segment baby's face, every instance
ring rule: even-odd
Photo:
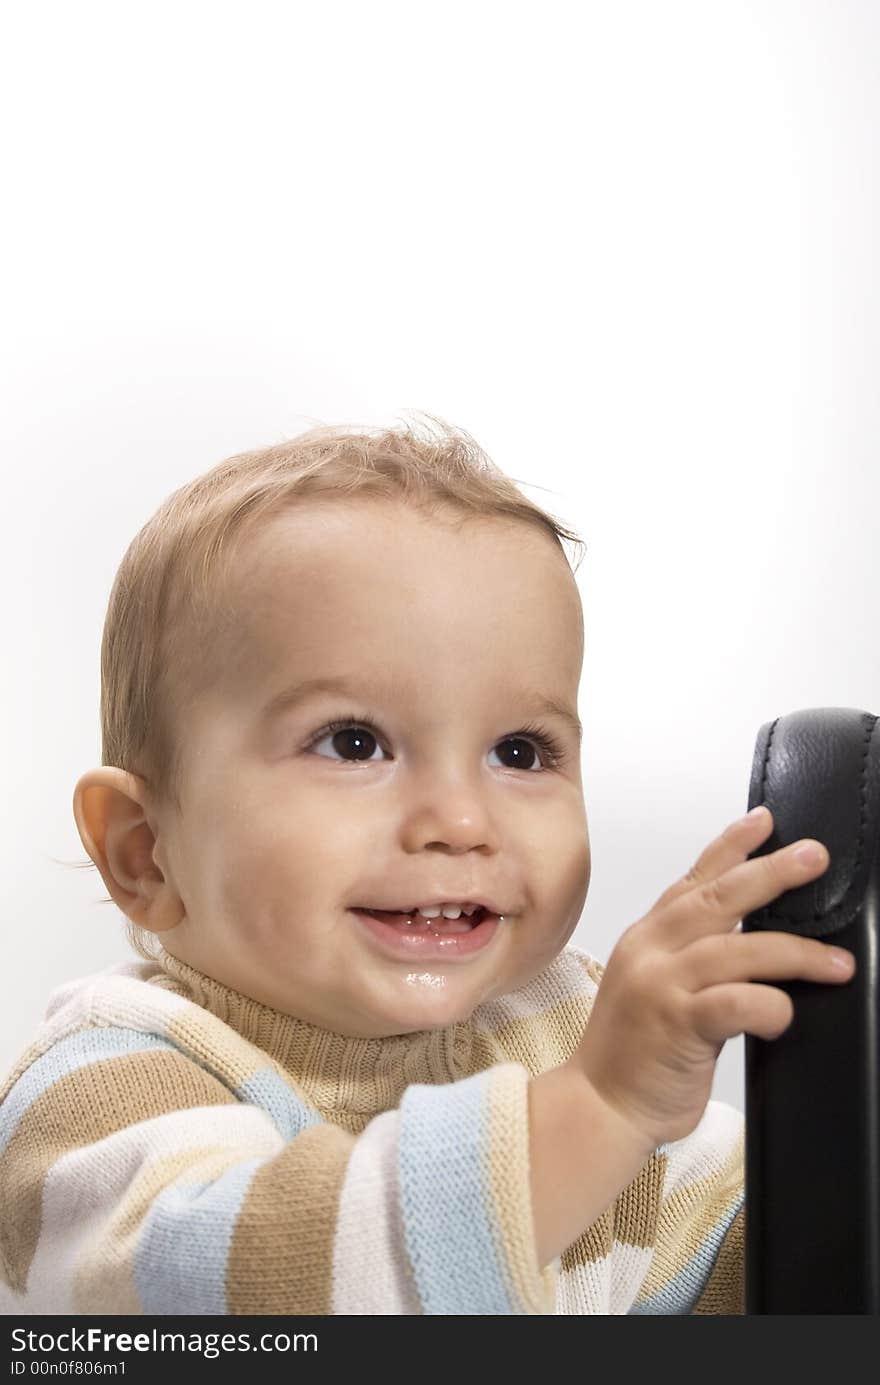
[[[460,530],[390,500],[315,501],[272,521],[236,566],[234,638],[221,682],[202,698],[186,724],[186,773],[182,816],[159,815],[154,857],[184,911],[180,923],[160,936],[167,951],[219,981],[281,1011],[349,1036],[379,1037],[442,1026],[468,1018],[479,1004],[525,984],[559,953],[579,921],[590,881],[590,855],[577,728],[540,704],[550,698],[576,718],[583,643],[580,601],[572,572],[551,539],[519,521],[470,519]],[[504,919],[466,934],[448,924],[374,925],[356,911],[358,906],[395,908],[484,898],[497,905]],[[554,765],[532,733],[518,734],[528,725],[548,733],[561,752]],[[312,691],[267,710],[279,695],[309,681]],[[319,690],[318,680],[345,680],[347,692]]]

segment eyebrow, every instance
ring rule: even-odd
[[[372,689],[359,686],[357,681],[343,675],[334,677],[317,677],[301,681],[282,690],[266,703],[260,713],[260,721],[266,723],[318,693],[329,692],[352,696],[376,695]],[[583,728],[578,716],[567,704],[556,698],[513,692],[512,698],[519,701],[533,714],[553,715],[565,722],[580,742],[582,738]]]

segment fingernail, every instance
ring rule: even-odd
[[[817,843],[807,843],[796,848],[794,855],[795,859],[804,865],[809,866],[816,865],[825,860],[826,854],[825,848]]]
[[[845,950],[835,948],[831,948],[831,965],[840,970],[848,972],[853,969],[855,960],[853,954]]]
[[[763,805],[758,805],[749,811],[743,820],[746,821],[767,815],[769,810]]]

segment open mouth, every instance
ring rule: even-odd
[[[470,933],[488,918],[493,917],[484,907],[478,906],[474,913],[468,916],[463,914],[457,919],[449,919],[442,916],[429,919],[423,917],[416,911],[410,912],[356,908],[355,912],[369,916],[402,932],[411,933],[420,933],[433,932],[443,936],[455,934]]]
[[[377,948],[389,958],[407,963],[464,962],[481,953],[492,944],[503,926],[499,916],[481,907],[471,915],[452,920],[440,916],[432,919],[402,911],[375,910],[354,907],[350,910]]]

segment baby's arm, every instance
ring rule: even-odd
[[[57,1042],[21,1072],[0,1107],[0,1306],[6,1313],[83,1314],[519,1314],[552,1312],[554,1271],[540,1272],[535,1256],[528,1171],[528,1073],[519,1064],[502,1064],[446,1086],[411,1085],[397,1108],[375,1117],[357,1137],[322,1119],[274,1072],[258,1105],[242,1100],[207,1068],[161,1036],[110,1027],[83,1029]]]

